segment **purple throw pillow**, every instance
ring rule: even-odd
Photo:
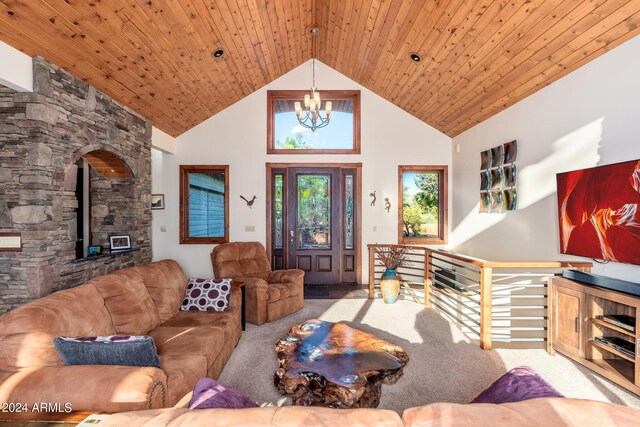
[[[180,310],[183,311],[225,311],[228,307],[232,279],[208,279],[190,278],[186,289],[185,294]]]
[[[189,409],[206,409],[217,408],[236,409],[257,407],[258,405],[238,391],[231,387],[209,378],[202,378],[196,383],[192,397],[189,403]]]
[[[564,397],[535,372],[530,367],[522,366],[511,369],[482,392],[474,399],[469,403],[492,403],[496,404],[512,402],[517,402],[532,399],[546,397]]]

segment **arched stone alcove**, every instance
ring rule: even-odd
[[[87,246],[101,246],[104,253],[109,247],[108,236],[112,234],[128,234],[135,219],[126,217],[123,213],[134,202],[136,179],[130,167],[122,157],[111,148],[96,144],[79,149],[72,158],[73,163],[67,166],[66,171],[69,190],[74,189],[74,196],[76,200],[75,218],[69,223],[69,237],[76,242],[75,251],[76,259],[87,257]]]
[[[133,174],[126,162],[110,151],[102,149],[103,150],[94,150],[87,153],[82,156],[94,169],[101,178],[132,178]]]

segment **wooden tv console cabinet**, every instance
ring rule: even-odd
[[[639,332],[640,298],[628,294],[584,284],[562,277],[554,276],[549,279],[548,300],[548,333],[547,350],[552,356],[557,351],[634,393],[640,396],[640,360],[638,356]],[[595,337],[620,337],[633,344],[635,352],[634,357],[595,341]],[[635,317],[635,327],[632,332],[596,317],[604,314],[621,314]]]

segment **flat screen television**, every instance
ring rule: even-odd
[[[557,189],[561,253],[624,263],[640,264],[640,160],[625,162],[557,174]]]

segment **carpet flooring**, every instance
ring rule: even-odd
[[[380,408],[395,410],[400,414],[405,408],[437,402],[467,403],[505,372],[514,367],[524,365],[530,366],[562,394],[568,397],[605,401],[640,408],[639,398],[583,367],[560,355],[550,356],[543,350],[526,350],[504,349],[484,351],[457,328],[433,311],[411,301],[400,301],[392,305],[384,304],[382,300],[354,299],[328,300],[305,300],[305,309],[283,319],[260,326],[249,324],[231,358],[224,369],[219,380],[236,388],[262,405],[291,405],[290,399],[279,394],[273,384],[273,374],[277,367],[274,345],[292,326],[312,318],[335,322],[342,321],[351,326],[403,347],[410,357],[402,378],[394,385],[383,384]]]

